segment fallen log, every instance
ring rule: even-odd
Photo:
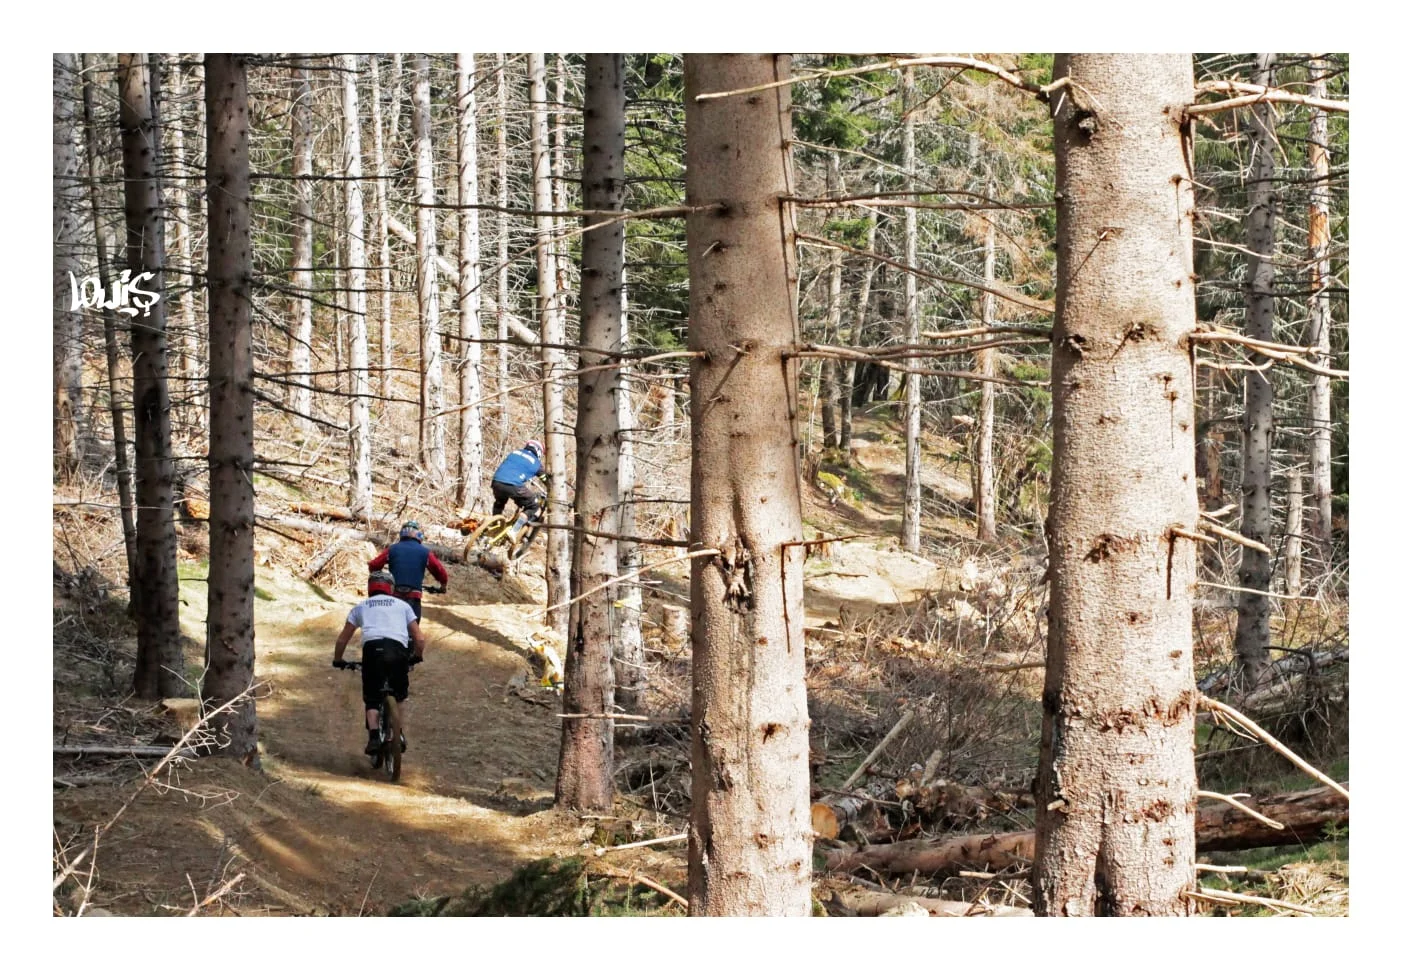
[[[1033,859],[1034,835],[1032,830],[998,834],[977,834],[945,841],[911,840],[870,847],[828,858],[826,869],[837,872],[849,872],[864,868],[888,874],[920,873],[937,874],[983,866],[995,869],[1028,865]]]
[[[1033,807],[1032,797],[1029,793],[1007,792],[981,786],[967,786],[941,778],[924,785],[909,776],[884,785],[879,789],[871,787],[856,791],[844,790],[830,793],[811,804],[811,825],[816,836],[838,840],[845,826],[866,827],[878,841],[883,833],[890,833],[891,824],[881,817],[880,809],[882,801],[903,808],[903,819],[914,819],[928,825],[946,824],[951,828],[981,823],[989,816],[1007,814],[1016,809]]]
[[[1033,917],[1033,912],[1027,908],[931,898],[867,890],[835,891],[827,905],[830,912],[836,916],[848,916],[865,917],[886,915],[895,910],[917,906],[925,910],[931,917],[954,917],[977,916],[993,917],[1016,916]]]
[[[1349,825],[1348,799],[1328,787],[1259,798],[1243,797],[1243,804],[1284,826],[1279,830],[1228,804],[1202,804],[1196,818],[1196,848],[1199,853],[1269,846],[1308,844],[1325,838],[1327,827]],[[996,870],[1031,863],[1034,853],[1034,830],[1026,830],[1007,833],[974,835],[944,841],[910,840],[873,846],[828,857],[825,869],[836,872],[850,872],[864,868],[892,875],[911,873],[934,875],[981,866]]]
[[[1256,799],[1248,797],[1239,800],[1246,806],[1283,825],[1281,830],[1274,829],[1238,809],[1223,803],[1200,803],[1196,823],[1197,849],[1199,853],[1260,847],[1314,843],[1326,838],[1326,829],[1332,825],[1347,826],[1349,819],[1349,800],[1328,786]]]
[[[364,522],[360,517],[353,516],[347,507],[307,501],[294,501],[289,503],[289,509],[295,513],[346,522]]]
[[[382,534],[292,516],[258,513],[257,517],[258,523],[273,523],[287,528],[344,539],[370,542],[381,548],[392,541],[388,533]],[[426,541],[422,544],[445,563],[463,563],[462,550]]]

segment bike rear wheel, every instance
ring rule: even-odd
[[[397,782],[400,778],[402,766],[402,755],[400,743],[401,727],[401,717],[398,704],[393,695],[386,695],[384,699],[384,720],[382,724],[382,739],[381,756],[384,768],[391,781]]]

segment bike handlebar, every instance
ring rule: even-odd
[[[422,588],[424,593],[437,594],[442,594],[446,592],[446,588],[442,586],[427,586],[427,585]]]

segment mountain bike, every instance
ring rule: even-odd
[[[383,768],[390,780],[396,782],[400,779],[404,750],[403,727],[399,703],[395,698],[386,674],[379,688],[377,750],[371,757],[373,768]],[[363,665],[363,661],[350,661],[345,664],[345,670],[358,671]],[[410,669],[422,660],[411,656],[408,661]]]
[[[472,520],[466,520],[460,528],[470,528],[463,558],[470,563],[482,554],[505,553],[506,561],[519,561],[527,552],[543,527],[543,520],[530,520],[518,510],[512,517],[502,514],[492,515],[474,525]],[[549,501],[548,487],[533,478],[529,485],[539,498],[542,515]]]

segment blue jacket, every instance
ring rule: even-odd
[[[528,451],[518,449],[510,453],[498,467],[491,481],[520,486],[541,473],[543,464],[541,460]]]

